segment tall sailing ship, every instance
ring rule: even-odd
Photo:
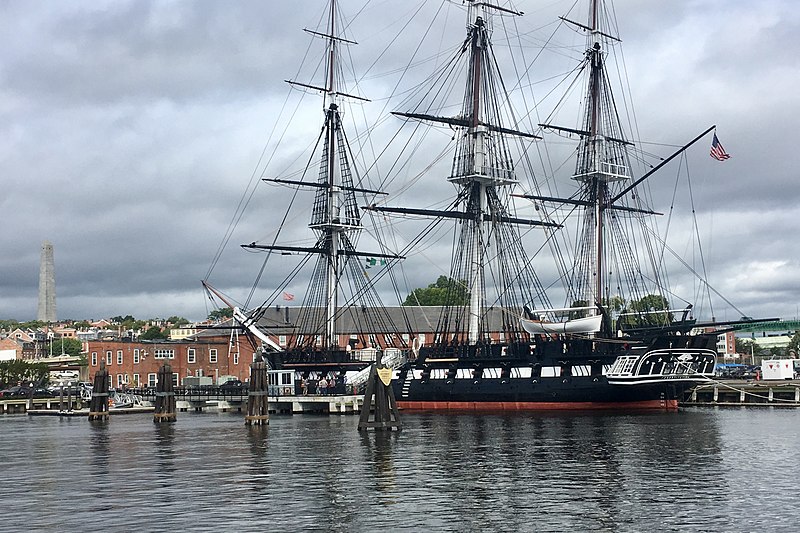
[[[339,111],[340,99],[354,98],[339,87],[337,60],[339,47],[353,43],[337,34],[336,4],[333,0],[326,32],[309,31],[326,42],[325,82],[321,84],[289,83],[324,94],[325,104],[316,179],[270,179],[273,183],[315,191],[310,227],[317,240],[310,246],[250,243],[247,249],[316,258],[308,289],[292,321],[288,345],[274,343],[275,332],[290,321],[270,323],[266,312],[282,288],[278,287],[270,300],[248,312],[236,310],[235,318],[263,342],[272,368],[295,369],[299,377],[350,378],[370,362],[337,337],[345,330],[382,334],[380,339],[362,340],[362,346],[374,349],[377,360],[395,367],[393,386],[398,405],[403,409],[514,410],[617,408],[673,409],[686,389],[713,376],[720,322],[701,323],[692,317],[692,305],[670,309],[666,274],[650,219],[656,215],[647,188],[649,176],[709,132],[705,132],[653,169],[635,179],[630,154],[635,146],[622,127],[606,68],[608,49],[619,40],[604,24],[610,19],[601,0],[589,0],[588,21],[562,17],[563,24],[586,34],[585,52],[577,72],[585,77],[582,116],[579,126],[542,123],[533,134],[515,117],[491,42],[494,18],[521,16],[510,6],[466,0],[467,33],[452,59],[432,77],[443,86],[462,80],[461,108],[455,115],[442,114],[444,91],[426,91],[392,114],[418,126],[448,127],[453,132],[453,160],[448,179],[457,194],[441,209],[395,206],[356,172]],[[455,230],[445,300],[438,311],[431,337],[414,339],[385,308],[365,268],[365,260],[384,262],[391,273],[433,230],[449,223]],[[523,190],[520,171],[530,168],[514,160],[515,147],[530,155],[530,145],[552,133],[577,138],[573,193],[566,197],[548,192],[531,176],[527,176],[528,190]],[[357,248],[365,214],[430,220],[426,228],[402,250],[391,251],[380,237],[381,250],[362,251]],[[535,265],[544,253],[530,254],[530,233],[538,231],[563,284],[563,304],[553,305]],[[541,218],[518,216],[514,202],[532,202]],[[406,327],[415,308],[400,307]]]

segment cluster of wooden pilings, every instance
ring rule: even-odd
[[[177,418],[176,413],[176,400],[174,390],[171,366],[167,362],[158,370],[155,401],[154,420],[155,423],[166,422],[175,422]]]
[[[65,386],[61,385],[59,393],[59,411],[73,411],[73,400],[72,396],[73,392],[73,388],[70,384],[67,389],[66,401],[65,402],[64,387]],[[81,399],[80,391],[76,389],[75,392],[75,405],[78,410],[82,409],[81,408]]]
[[[269,417],[268,394],[269,390],[268,371],[267,366],[260,354],[251,365],[251,373],[248,397],[247,413],[245,417],[245,425],[269,425]]]
[[[105,365],[105,361],[101,361],[100,368],[95,374],[94,381],[90,403],[88,419],[91,421],[102,420],[107,420],[109,415],[108,409],[109,409],[108,398],[110,386],[110,376]]]
[[[359,431],[370,429],[378,431],[390,431],[394,429],[400,431],[402,427],[395,397],[391,386],[392,368],[383,366],[380,362],[372,365],[367,383],[358,426]],[[374,413],[374,418],[370,420],[370,413]]]
[[[370,429],[381,431],[401,430],[402,426],[393,390],[391,386],[392,369],[379,363],[372,365],[367,383],[358,426],[359,431]],[[259,356],[255,362],[251,364],[251,377],[249,387],[245,425],[269,425],[269,374],[266,362]],[[171,366],[167,362],[158,371],[155,399],[154,422],[175,422],[177,418],[176,411],[176,403]],[[89,420],[107,420],[109,413],[109,399],[110,377],[103,361],[95,376],[90,407]]]

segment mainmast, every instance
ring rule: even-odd
[[[331,0],[330,19],[330,30],[328,36],[329,57],[327,65],[328,69],[328,89],[327,94],[330,98],[330,103],[326,117],[325,128],[327,132],[324,152],[327,158],[328,176],[328,190],[320,189],[320,193],[326,193],[328,207],[323,225],[317,225],[313,219],[309,227],[329,234],[329,253],[327,269],[326,298],[326,331],[324,349],[335,345],[336,326],[337,292],[339,272],[339,234],[346,228],[338,224],[338,213],[339,209],[334,166],[336,139],[336,131],[339,125],[339,115],[336,97],[334,80],[336,51],[335,26],[335,0]],[[361,229],[358,221],[350,230]]]
[[[488,40],[487,30],[482,16],[477,16],[474,24],[471,29],[471,59],[472,95],[470,112],[471,122],[466,138],[474,155],[472,173],[467,179],[453,178],[455,182],[468,185],[472,187],[479,213],[486,213],[486,184],[494,182],[484,174],[484,151],[486,128],[481,125],[480,93],[481,89],[483,52]],[[480,320],[485,303],[484,290],[483,256],[484,246],[484,232],[485,222],[479,218],[475,223],[472,247],[470,302],[468,338],[469,344],[476,344],[479,339],[481,328]]]
[[[436,328],[437,334],[431,346],[444,353],[448,346],[459,346],[459,355],[479,358],[489,352],[488,324],[490,308],[502,323],[500,327],[509,341],[523,339],[527,334],[519,330],[518,319],[525,305],[547,298],[542,286],[528,260],[518,226],[559,226],[551,222],[516,218],[510,210],[510,189],[518,183],[509,139],[539,139],[535,135],[502,125],[505,121],[514,120],[513,111],[492,50],[491,23],[495,15],[517,16],[521,14],[483,1],[468,0],[466,36],[448,74],[465,80],[460,112],[455,116],[441,116],[428,113],[431,108],[439,109],[452,105],[447,99],[447,91],[437,90],[433,102],[425,94],[413,112],[394,112],[401,117],[444,125],[454,129],[455,151],[450,174],[447,179],[458,187],[457,197],[446,209],[438,210],[371,205],[367,208],[375,211],[453,219],[458,226],[450,267],[451,299],[444,305]],[[470,295],[467,303],[459,298],[465,291]]]

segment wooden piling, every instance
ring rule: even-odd
[[[165,363],[158,371],[155,399],[154,420],[155,423],[166,422],[176,422],[176,404],[171,367],[169,363]]]
[[[391,367],[384,367],[380,362],[372,365],[366,388],[358,426],[359,431],[372,428],[378,431],[390,431],[395,428],[399,432],[402,428],[395,397],[391,385],[392,371]],[[370,420],[370,413],[374,412],[374,419]]]
[[[256,361],[250,365],[251,371],[247,408],[247,413],[245,417],[245,425],[269,425],[269,413],[268,398],[269,388],[268,371],[267,366],[262,357],[258,355]]]
[[[108,396],[110,385],[110,376],[106,368],[105,361],[101,361],[100,368],[95,374],[90,403],[88,419],[91,421],[98,420],[107,420],[109,415],[108,408]]]

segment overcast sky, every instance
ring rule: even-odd
[[[252,176],[277,175],[314,141],[322,119],[320,98],[288,88],[286,78],[317,84],[314,74],[321,48],[302,28],[318,29],[325,0],[279,1],[43,1],[11,0],[0,3],[0,166],[3,187],[0,193],[0,318],[27,320],[36,318],[40,248],[45,239],[54,245],[58,318],[93,319],[130,314],[139,318],[178,316],[201,320],[210,312],[201,286]],[[796,133],[800,102],[800,61],[797,57],[800,14],[795,0],[617,0],[614,4],[639,135],[651,151],[664,157],[712,124],[732,158],[722,164],[708,157],[709,139],[702,140],[688,154],[710,283],[739,309],[720,301],[714,311],[718,319],[735,319],[740,315],[795,318],[800,300],[800,272],[796,232],[800,211]],[[351,115],[383,115],[400,74],[432,19],[443,22],[429,33],[440,50],[458,44],[463,37],[463,15],[457,3],[346,0],[340,3],[349,23],[345,36],[360,43],[347,49],[358,84],[351,90],[373,100]],[[239,244],[271,237],[287,200],[284,190],[258,185],[223,255],[211,270],[210,283],[243,302],[261,264],[261,258],[240,250]],[[515,24],[530,37],[529,56],[553,33],[558,15],[567,13],[573,1],[531,0],[513,4],[526,14]],[[574,54],[544,56],[540,80],[572,69]],[[412,285],[432,282],[443,272],[430,268],[411,280]],[[286,273],[270,270],[263,279],[267,293]],[[292,115],[292,126],[280,141],[284,151],[269,158]],[[371,151],[380,152],[387,139],[377,134]]]

